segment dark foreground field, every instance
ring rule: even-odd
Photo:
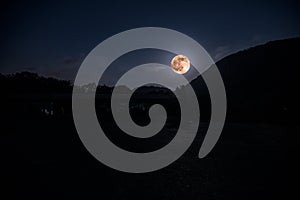
[[[191,147],[178,161],[159,171],[143,174],[131,174],[119,172],[105,166],[92,157],[81,143],[74,126],[71,115],[60,117],[44,117],[34,118],[21,116],[7,117],[3,122],[0,141],[1,151],[1,182],[5,183],[1,187],[1,191],[9,197],[36,197],[40,199],[51,199],[60,197],[71,198],[80,198],[93,197],[103,199],[264,199],[287,198],[290,193],[291,161],[289,153],[293,146],[290,140],[292,135],[296,134],[297,129],[283,126],[263,124],[237,124],[227,123],[219,141],[211,153],[203,159],[198,159],[197,155],[203,138],[199,134]],[[205,132],[207,124],[201,124],[199,132]]]

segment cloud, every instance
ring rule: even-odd
[[[255,43],[258,43],[262,41],[263,40],[263,36],[259,34],[257,34],[253,36],[251,41]]]
[[[63,64],[68,65],[76,64],[81,63],[85,56],[86,55],[82,53],[77,56],[65,56],[63,59]]]
[[[228,55],[232,52],[232,50],[230,46],[221,46],[217,47],[214,53],[214,59],[217,61],[223,58]]]

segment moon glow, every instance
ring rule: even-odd
[[[171,66],[173,71],[179,74],[185,74],[190,68],[190,62],[188,58],[186,56],[182,55],[178,55],[174,57],[171,62]]]

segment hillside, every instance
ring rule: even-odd
[[[298,57],[300,45],[300,38],[288,39],[270,42],[244,50],[228,56],[216,63],[223,78],[227,94],[228,102],[228,121],[244,121],[267,122],[276,122],[289,123],[298,120],[295,116],[299,111],[299,100],[297,79],[300,63]],[[191,82],[197,91],[202,89],[198,87],[203,80],[199,77]]]

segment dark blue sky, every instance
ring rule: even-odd
[[[133,28],[149,26],[156,26],[170,28],[185,33],[199,42],[210,54],[216,61],[233,52],[273,40],[295,37],[300,37],[300,29],[299,4],[292,1],[219,1],[164,1],[125,1],[121,2],[113,1],[78,2],[72,1],[42,1],[21,3],[8,1],[1,4],[0,21],[1,30],[0,37],[0,73],[13,73],[19,71],[32,71],[44,75],[73,80],[83,58],[98,44],[110,36],[122,31]]]

